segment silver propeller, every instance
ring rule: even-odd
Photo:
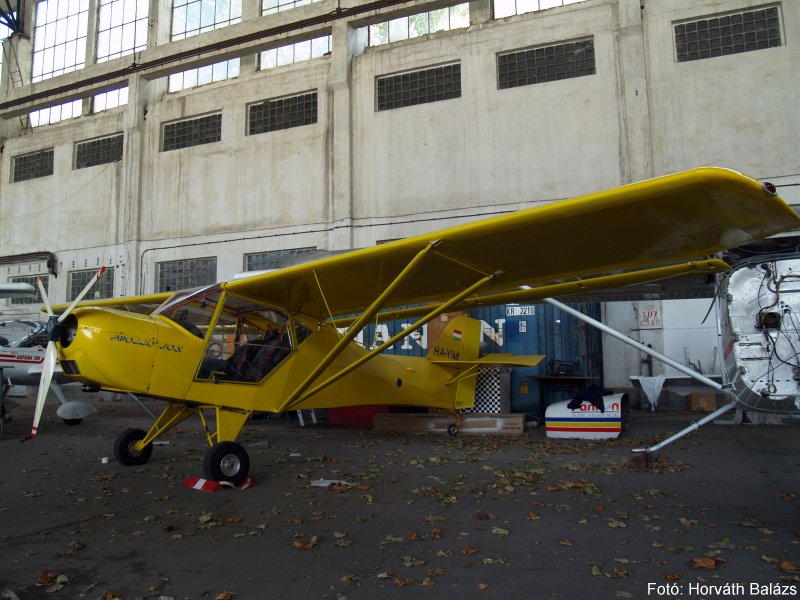
[[[31,434],[31,438],[36,437],[38,431],[39,423],[58,357],[58,352],[55,342],[59,335],[60,326],[69,315],[95,284],[105,270],[105,265],[96,273],[69,306],[64,313],[57,317],[55,316],[43,285],[41,279],[37,278],[37,285],[49,318],[47,327],[48,339],[40,381]]]

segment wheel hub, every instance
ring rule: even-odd
[[[220,462],[220,469],[223,474],[228,477],[233,477],[238,473],[241,467],[241,463],[239,457],[234,454],[228,454],[223,457]]]

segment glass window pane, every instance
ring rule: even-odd
[[[402,17],[400,18],[389,21],[389,41],[392,42],[408,39],[408,17]]]

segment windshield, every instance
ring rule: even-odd
[[[155,310],[153,314],[160,315],[169,318],[188,331],[200,338],[204,337],[212,318],[221,294],[221,285],[214,285],[177,293],[171,297]]]

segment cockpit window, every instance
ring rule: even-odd
[[[211,334],[208,338],[206,353],[197,375],[197,379],[204,380],[245,382],[254,383],[260,381],[288,356],[292,349],[290,320],[285,313],[232,296],[228,295]]]
[[[186,330],[200,338],[204,338],[209,327],[221,294],[221,289],[219,284],[193,290],[177,293],[164,302],[154,313],[162,315],[174,321]]]

